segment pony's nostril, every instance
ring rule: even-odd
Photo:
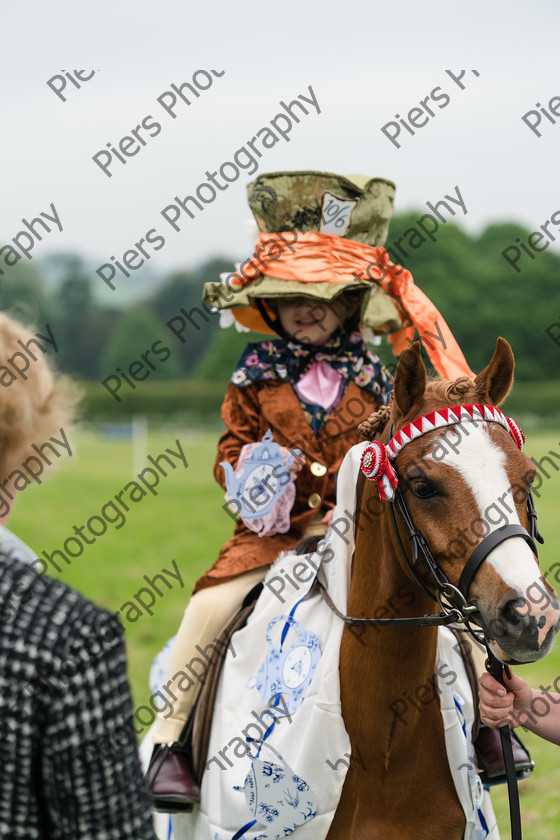
[[[511,628],[517,628],[526,621],[527,616],[526,603],[524,598],[516,598],[508,601],[503,605],[500,611],[500,618]]]

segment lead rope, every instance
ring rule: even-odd
[[[504,757],[508,794],[510,814],[511,836],[512,840],[521,840],[522,834],[519,796],[517,775],[516,775],[511,736],[511,730],[507,724],[499,728],[501,743]],[[487,669],[491,675],[507,690],[503,677],[504,669],[509,679],[511,673],[508,666],[499,661],[487,647],[488,656]]]

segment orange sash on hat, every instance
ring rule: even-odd
[[[232,287],[242,287],[257,280],[260,275],[289,281],[335,283],[357,280],[376,282],[391,296],[399,299],[414,325],[403,329],[389,336],[395,355],[399,355],[412,342],[416,327],[433,366],[443,378],[452,379],[462,376],[474,377],[459,346],[442,316],[426,295],[416,286],[410,271],[391,261],[385,248],[369,246],[356,241],[329,234],[314,232],[300,233],[286,231],[279,233],[260,233],[260,243],[251,259],[242,264],[230,281]]]

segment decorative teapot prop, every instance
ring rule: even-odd
[[[273,440],[272,432],[269,428],[262,438],[260,444],[256,445],[250,456],[242,465],[242,474],[237,477],[231,465],[228,461],[219,462],[225,473],[227,492],[241,506],[237,513],[244,519],[256,519],[266,516],[291,483],[290,467],[296,455],[302,454],[296,448],[286,461],[280,450],[280,445]]]

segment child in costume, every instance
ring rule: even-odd
[[[434,312],[448,341],[445,358],[439,357],[438,369],[450,377],[469,370],[442,318],[415,286],[409,272],[391,263],[383,247],[393,209],[394,184],[383,179],[315,172],[283,172],[263,175],[248,186],[248,200],[261,234],[255,254],[222,284],[205,284],[204,302],[219,309],[231,309],[239,324],[261,333],[276,333],[281,340],[249,343],[232,375],[221,412],[227,429],[220,439],[214,475],[225,490],[225,472],[219,462],[228,462],[239,476],[243,465],[268,430],[286,458],[297,449],[291,485],[262,519],[241,519],[210,570],[197,582],[172,650],[166,690],[177,699],[172,715],[160,715],[154,731],[154,743],[172,745],[179,737],[198,692],[185,670],[186,664],[215,641],[280,552],[291,549],[300,539],[323,534],[335,503],[335,476],[348,449],[361,440],[358,425],[389,400],[391,377],[365,343],[359,325],[382,333],[396,332],[402,350],[420,300],[427,330],[433,327]],[[186,758],[171,746],[151,788],[155,806],[164,810],[187,808],[197,799],[196,785],[189,779]],[[383,293],[390,281],[390,294]]]

